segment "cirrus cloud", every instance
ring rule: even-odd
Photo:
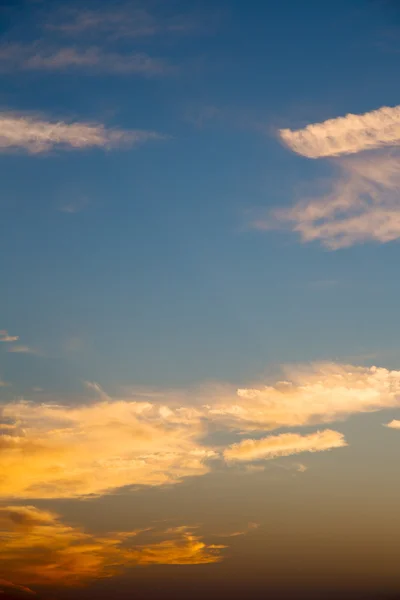
[[[32,154],[47,152],[53,148],[78,149],[93,147],[104,148],[110,148],[135,144],[153,139],[158,139],[163,137],[155,132],[140,130],[131,130],[109,129],[102,124],[96,124],[80,122],[70,123],[59,121],[46,121],[31,116],[15,115],[7,113],[0,113],[0,151],[9,151],[17,149],[22,149]]]
[[[360,115],[352,114],[315,124],[311,124],[304,128],[296,131],[282,128],[279,132],[281,138],[294,152],[310,158],[316,158],[332,156],[338,156],[342,154],[351,154],[384,146],[398,146],[400,142],[400,106],[394,107],[385,107]]]
[[[322,245],[331,250],[350,247],[355,244],[371,241],[386,243],[400,238],[400,106],[381,108],[362,115],[349,115],[310,125],[297,131],[282,129],[279,133],[282,141],[293,151],[308,158],[318,159],[329,157],[336,172],[330,182],[328,192],[309,198],[304,198],[290,207],[278,208],[256,218],[252,223],[253,227],[260,230],[287,229],[299,234],[303,242],[319,241]]]
[[[107,73],[122,74],[134,74],[146,76],[156,76],[169,74],[175,72],[176,68],[163,59],[152,57],[144,53],[122,54],[103,50],[97,46],[92,46],[87,48],[47,46],[41,43],[35,43],[28,45],[15,43],[0,45],[0,71],[6,72],[18,70],[27,71],[56,71],[81,70],[90,74]]]

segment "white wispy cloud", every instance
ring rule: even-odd
[[[400,142],[400,106],[394,107],[384,107],[361,115],[349,114],[344,117],[334,118],[321,123],[311,124],[304,128],[299,130],[282,129],[279,131],[281,138],[293,151],[310,158],[316,158],[356,153],[367,150],[384,146],[398,146]]]
[[[331,250],[349,247],[355,244],[371,241],[386,243],[400,238],[400,105],[392,108],[386,107],[361,115],[350,114],[346,116],[311,125],[296,131],[285,129],[280,130],[280,137],[291,150],[309,158],[331,157],[332,164],[336,171],[330,182],[326,193],[302,200],[290,207],[280,208],[270,211],[253,221],[253,227],[260,230],[287,229],[299,234],[303,242],[318,241]],[[341,156],[352,154],[357,156]]]
[[[128,3],[122,2],[109,9],[99,6],[92,9],[77,7],[68,7],[53,14],[47,24],[48,29],[58,31],[69,36],[88,35],[105,35],[111,38],[134,38],[147,37],[164,34],[190,33],[202,26],[199,21],[188,15],[178,15],[159,17],[142,8],[135,7]]]
[[[5,330],[1,330],[0,333],[0,342],[8,342],[6,343],[14,342],[19,340],[19,336],[8,335],[10,334]],[[0,135],[1,137],[1,132]]]
[[[329,249],[334,250],[351,246],[357,243],[372,241],[384,243],[398,239],[400,235],[400,156],[396,153],[374,153],[365,155],[343,158],[335,163],[339,173],[332,180],[329,192],[319,197],[303,200],[288,208],[276,209],[270,212],[266,216],[255,220],[253,224],[255,228],[264,230],[288,228],[300,235],[303,242],[319,241]]]
[[[129,74],[136,74],[146,76],[156,76],[170,74],[176,71],[176,67],[172,66],[168,61],[158,58],[154,58],[144,53],[123,54],[115,52],[104,51],[100,47],[94,46],[88,48],[66,47],[57,48],[53,46],[47,46],[42,43],[35,43],[28,45],[15,43],[0,45],[0,71],[31,70],[53,71],[82,70],[90,74],[102,73]]]
[[[0,150],[7,151],[22,149],[32,154],[45,152],[55,148],[81,149],[90,147],[109,148],[140,143],[152,139],[163,138],[159,134],[150,131],[136,130],[124,130],[107,128],[102,124],[94,124],[81,122],[69,123],[61,121],[47,121],[31,116],[16,115],[7,113],[0,113]]]
[[[267,437],[260,439],[246,439],[239,443],[232,445],[224,451],[224,456],[227,461],[243,461],[250,462],[260,460],[264,460],[306,452],[316,452],[329,450],[346,446],[347,444],[342,433],[331,430],[323,430],[304,436],[294,433],[288,433]]]

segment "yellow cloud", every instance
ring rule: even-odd
[[[400,420],[393,420],[386,425],[386,426],[393,429],[400,429]]]
[[[282,434],[275,436],[271,436],[257,440],[247,439],[231,446],[224,451],[224,456],[227,461],[244,461],[249,462],[264,459],[271,459],[282,456],[287,456],[304,452],[315,452],[324,451],[345,446],[347,445],[343,435],[337,431],[329,430],[325,430],[303,436],[293,433]]]
[[[249,431],[277,429],[281,427],[302,426],[336,421],[346,418],[352,414],[371,412],[400,405],[400,371],[391,371],[384,368],[372,367],[360,367],[330,363],[316,363],[308,367],[300,368],[292,367],[286,370],[287,380],[263,387],[238,389],[235,397],[226,397],[223,402],[216,402],[208,408],[210,418],[221,421],[226,427]]]
[[[226,546],[216,545],[208,545],[188,527],[180,527],[164,531],[154,531],[154,536],[160,540],[141,545],[134,542],[140,531],[114,533],[104,536],[95,536],[75,527],[63,524],[56,514],[38,509],[32,506],[0,506],[0,558],[2,573],[11,586],[50,585],[75,586],[83,584],[93,579],[111,577],[129,567],[160,564],[167,565],[204,564],[222,561],[222,550]]]
[[[10,498],[37,498],[76,497],[105,493],[112,489],[133,484],[158,485],[178,482],[182,477],[201,475],[208,471],[207,460],[215,455],[213,451],[200,445],[198,439],[205,433],[199,419],[191,419],[182,411],[174,411],[167,407],[153,405],[143,402],[115,401],[105,399],[91,404],[76,406],[60,406],[20,402],[3,405],[2,416],[6,427],[0,436],[0,477],[1,483],[0,496]]]

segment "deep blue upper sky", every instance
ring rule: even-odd
[[[16,62],[0,59],[2,71],[0,105],[2,112],[40,115],[41,119],[104,123],[108,128],[152,130],[167,136],[133,148],[58,150],[36,155],[14,152],[0,154],[1,205],[0,268],[3,292],[0,299],[1,327],[38,353],[11,353],[2,345],[1,379],[14,382],[10,395],[37,387],[59,392],[72,390],[84,380],[96,380],[106,387],[128,384],[176,386],[216,379],[235,382],[254,379],[272,364],[318,359],[341,359],[373,353],[389,367],[395,361],[394,348],[399,336],[398,297],[398,243],[357,245],[331,252],[316,243],[302,244],[294,233],[253,231],[248,223],[254,210],[290,205],[315,179],[330,175],[331,164],[314,162],[293,153],[281,145],[276,132],[281,127],[296,128],[352,112],[359,113],[398,104],[400,85],[398,77],[399,37],[397,8],[375,1],[345,0],[333,2],[287,0],[249,3],[238,1],[165,2],[142,5],[160,27],[151,35],[121,38],[97,31],[66,34],[48,25],[64,17],[65,3],[27,2],[2,7],[2,48],[36,44],[50,52],[64,47],[93,48],[120,56],[141,52],[172,64],[176,70],[153,76],[94,68],[19,68]],[[165,31],[165,22],[179,14],[188,31]],[[109,9],[111,3],[96,3],[96,9]]]

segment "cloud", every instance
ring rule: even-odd
[[[126,131],[117,129],[108,129],[101,124],[54,122],[45,121],[29,116],[15,116],[10,114],[0,113],[0,150],[7,151],[19,148],[33,154],[46,152],[56,147],[75,149],[79,149],[91,147],[110,148],[130,144],[134,144],[146,141],[150,139],[157,139],[161,136],[153,132],[137,130]]]
[[[0,342],[14,342],[19,340],[19,336],[10,336],[6,330],[1,330],[0,333]],[[0,140],[1,138],[1,132],[0,134]]]
[[[135,8],[128,4],[122,3],[109,10],[95,9],[96,10],[74,8],[58,11],[47,24],[47,28],[72,36],[95,34],[100,34],[116,39],[120,38],[147,37],[164,34],[188,33],[199,27],[198,23],[191,17],[184,15],[177,15],[169,17],[158,18],[144,9]]]
[[[97,383],[86,383],[87,389],[94,394],[83,403],[68,405],[29,402],[21,400],[2,404],[0,418],[0,499],[81,498],[111,493],[119,488],[138,485],[159,486],[180,483],[183,478],[206,475],[212,467],[212,461],[222,456],[225,448],[218,449],[210,445],[208,434],[216,429],[225,433],[273,431],[277,429],[325,424],[345,419],[354,414],[367,413],[400,406],[400,372],[376,367],[361,367],[331,363],[318,363],[306,366],[286,368],[285,379],[268,384],[236,389],[227,385],[213,389],[208,387],[189,390],[140,393],[130,398],[111,398]],[[289,438],[279,437],[278,442],[293,441],[290,454],[300,450],[303,438],[289,433]],[[326,433],[321,432],[322,438],[307,438],[306,442],[324,442]],[[270,445],[272,437],[264,442]]]
[[[169,74],[177,70],[165,60],[151,57],[144,53],[124,54],[112,52],[105,52],[96,46],[81,49],[74,47],[67,47],[57,48],[44,46],[38,42],[30,45],[14,44],[5,44],[0,47],[0,71],[31,70],[53,71],[82,70],[90,74],[103,73],[126,74],[136,74],[146,76],[155,76]]]
[[[164,531],[149,527],[150,541],[144,545],[137,542],[142,531],[117,532],[102,536],[98,536],[88,533],[77,527],[64,524],[56,513],[40,510],[32,506],[2,506],[0,510],[0,560],[4,577],[13,582],[12,587],[39,585],[50,585],[75,586],[94,580],[110,577],[132,567],[151,565],[183,565],[206,564],[219,562],[223,559],[222,551],[226,546],[206,544],[192,528],[182,526]]]
[[[0,438],[0,479],[2,483],[0,490],[0,498],[49,498],[82,497],[107,493],[119,487],[133,485],[162,485],[176,483],[185,477],[202,475],[208,472],[207,461],[216,455],[213,450],[200,444],[199,440],[204,434],[204,427],[199,418],[186,413],[184,409],[175,411],[165,406],[155,406],[148,403],[122,400],[111,401],[104,395],[97,401],[76,406],[64,406],[28,403],[21,401],[2,405],[2,420],[9,425]]]
[[[386,425],[386,426],[393,429],[400,429],[400,421],[398,420],[393,420]]]
[[[350,114],[346,116],[311,125],[299,130],[282,129],[279,133],[282,140],[291,150],[309,158],[330,158],[336,173],[330,181],[327,191],[310,198],[304,198],[292,206],[272,210],[254,220],[252,226],[258,230],[288,229],[299,234],[303,242],[319,241],[330,250],[349,247],[355,244],[371,241],[385,243],[400,239],[400,107],[386,107],[361,115]]]
[[[14,591],[18,593],[18,596],[12,596],[16,598],[19,597],[25,597],[25,595],[35,595],[35,592],[29,588],[25,586],[18,585],[4,579],[0,578],[0,594],[5,594],[5,592],[12,592]],[[23,596],[20,595],[23,594]]]
[[[366,150],[388,146],[398,146],[400,142],[400,106],[394,107],[383,107],[362,115],[350,114],[343,117],[328,120],[322,123],[311,124],[304,128],[296,131],[284,128],[279,131],[282,140],[295,152],[310,158],[316,158],[356,153]]]
[[[318,452],[346,446],[347,444],[342,433],[331,430],[318,431],[318,432],[303,436],[299,434],[289,433],[272,436],[257,440],[251,439],[247,439],[231,446],[224,451],[224,456],[227,461],[241,461],[250,462],[260,460],[266,460],[278,457],[287,456],[304,452]]]
[[[391,371],[384,368],[343,365],[335,363],[315,363],[309,366],[286,368],[286,379],[271,385],[238,389],[235,396],[226,393],[226,398],[214,400],[207,408],[210,419],[222,422],[225,427],[243,431],[272,430],[283,427],[304,426],[327,423],[345,419],[353,414],[372,412],[387,408],[400,406],[400,371]]]
[[[400,156],[396,154],[381,154],[373,153],[356,157],[341,159],[335,163],[339,173],[332,181],[328,192],[319,197],[303,200],[288,208],[275,209],[264,218],[255,220],[253,226],[258,229],[265,230],[288,228],[300,235],[303,242],[319,241],[326,247],[333,250],[368,241],[386,243],[400,238]]]
[[[12,346],[8,348],[8,352],[15,353],[35,354],[36,354],[36,350],[24,345],[15,345],[17,346]]]

